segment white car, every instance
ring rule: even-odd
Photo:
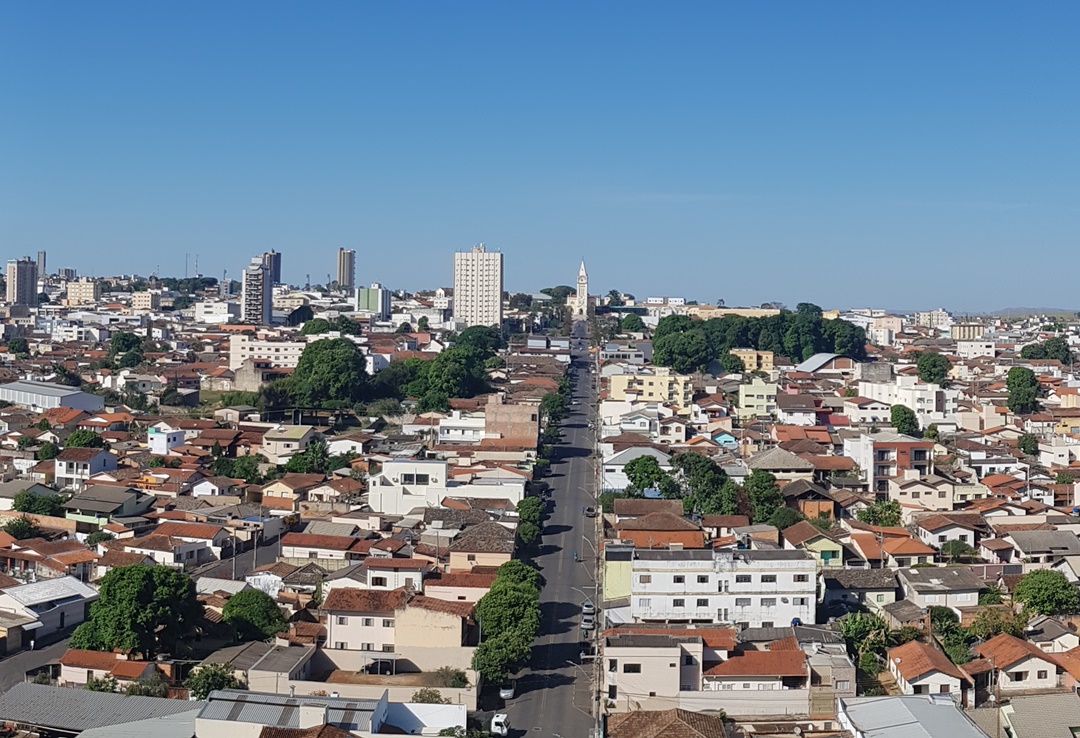
[[[499,697],[504,700],[513,699],[515,695],[515,683],[512,681],[508,681],[500,686],[499,693]]]
[[[596,611],[593,603],[589,600],[584,600],[581,605],[581,611],[583,615],[594,616]]]
[[[596,627],[595,619],[593,615],[589,615],[583,614],[581,620],[581,630],[591,630]]]
[[[502,736],[507,736],[509,733],[510,725],[508,715],[504,713],[497,713],[492,717],[490,731],[493,735]]]

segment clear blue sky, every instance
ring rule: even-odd
[[[588,258],[594,291],[613,289],[735,304],[813,301],[825,306],[947,307],[975,310],[1018,305],[1080,307],[1070,283],[1054,275],[1076,269],[1080,231],[1080,4],[1073,2],[648,2],[96,2],[9,2],[0,4],[0,242],[7,257],[48,249],[51,269],[69,264],[84,273],[184,274],[184,253],[199,254],[203,274],[236,276],[251,255],[273,247],[282,252],[286,280],[324,282],[340,245],[358,250],[357,279],[411,289],[452,284],[452,252],[480,241],[505,252],[506,288],[517,291],[573,282],[580,256]]]

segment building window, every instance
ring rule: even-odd
[[[623,673],[628,673],[641,674],[641,664],[633,663],[627,663],[623,665]]]
[[[850,680],[837,680],[834,686],[835,690],[840,692],[849,691],[850,689]]]
[[[683,665],[688,666],[693,666],[695,662],[694,661],[694,657],[690,654],[686,654],[683,658]]]
[[[736,584],[745,583],[751,583],[751,576],[743,574],[744,575],[736,575],[735,580]]]
[[[308,555],[309,559],[314,559],[318,558],[318,552],[314,551],[309,551]]]
[[[363,618],[362,623],[363,627],[373,627],[374,623],[374,618]]]
[[[677,598],[672,600],[672,606],[675,608],[683,608],[684,606],[685,600],[681,598]]]
[[[334,648],[339,650],[343,650],[347,649],[347,644],[344,642],[336,642],[335,641]]]
[[[791,599],[794,606],[806,606],[808,603],[808,598],[804,597],[796,597]]]
[[[673,578],[673,582],[676,584],[683,584],[685,581],[685,577],[681,575],[675,575]]]
[[[709,575],[697,575],[697,583],[702,584],[709,584]]]
[[[374,644],[372,643],[362,643],[361,646],[361,650],[368,651],[373,651],[374,649]]]
[[[875,595],[875,602],[879,603],[883,603],[885,599],[885,595],[880,593]]]
[[[699,608],[707,608],[709,605],[709,600],[706,598],[698,598],[696,601],[696,606]]]
[[[639,608],[649,608],[651,605],[651,598],[639,598]]]
[[[617,697],[617,685],[609,685],[608,690],[608,698],[614,701]]]
[[[761,603],[762,607],[776,607],[776,598],[762,598]]]
[[[475,554],[468,554],[467,557],[467,561],[470,562],[475,562],[476,558]]]
[[[647,575],[643,574],[644,575],[639,575],[639,584],[647,584],[651,583],[651,575]]]
[[[776,574],[766,574],[761,576],[761,583],[776,583],[777,579]]]
[[[394,619],[382,619],[382,628],[394,628]]]
[[[774,627],[774,622],[772,621],[763,621],[761,627],[764,628],[770,628]]]
[[[1027,677],[1027,671],[1017,671],[1010,674],[1011,681],[1017,682],[1022,681],[1026,681]]]
[[[735,607],[749,607],[751,604],[751,598],[735,598]]]
[[[373,577],[370,584],[374,587],[383,587],[387,586],[387,577]]]
[[[1041,670],[1037,671],[1037,679],[1042,680],[1046,679],[1047,677],[1048,672],[1045,670]]]
[[[390,643],[392,644],[384,644],[382,648],[382,651],[388,653],[393,653],[394,651],[394,644]]]
[[[608,672],[617,672],[617,659],[609,659]]]
[[[339,625],[343,626],[347,625],[347,617],[345,616],[338,616],[337,619],[337,625]]]
[[[794,582],[799,583],[804,583],[808,582],[808,575],[804,574],[795,574],[794,577]]]

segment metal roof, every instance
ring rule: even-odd
[[[986,738],[985,733],[971,721],[948,695],[903,695],[899,696],[841,699],[839,706],[851,721],[853,727],[867,738]]]
[[[145,738],[150,735],[156,738],[192,738],[195,734],[195,719],[198,713],[198,708],[171,715],[158,717],[121,724],[89,729],[81,733],[79,738]],[[202,704],[200,703],[185,703],[190,704]]]
[[[78,597],[87,598],[96,597],[98,591],[71,576],[54,578],[4,589],[5,593],[21,605],[28,607],[70,597]]]
[[[2,389],[10,391],[31,393],[51,397],[67,397],[73,395],[88,394],[69,386],[51,383],[28,380],[19,380],[2,385]]]
[[[0,720],[29,724],[66,732],[78,733],[93,728],[101,728],[199,709],[204,703],[169,699],[54,687],[29,683],[18,683],[0,697]]]
[[[218,690],[210,693],[208,700],[198,714],[198,719],[248,723],[259,723],[265,726],[292,728],[299,727],[299,707],[304,704],[325,705],[327,709],[326,724],[354,732],[371,730],[371,719],[379,701],[310,696],[291,696],[234,690]]]

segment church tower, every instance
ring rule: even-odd
[[[574,306],[574,318],[588,318],[588,277],[584,261],[582,260],[580,266],[577,281],[577,288]]]

